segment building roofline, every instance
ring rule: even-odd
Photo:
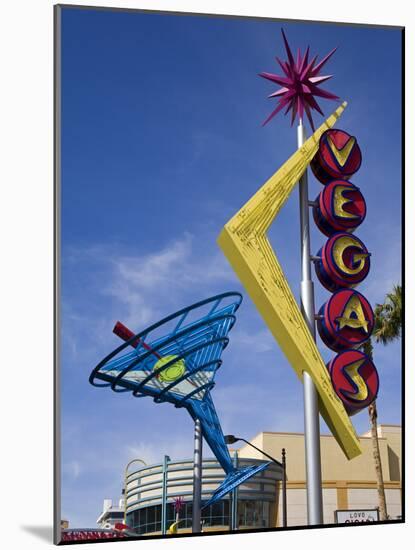
[[[297,436],[304,437],[304,433],[302,432],[285,432],[267,431],[263,431],[258,434],[258,435],[265,434],[284,435]],[[320,437],[334,438],[334,436],[330,434],[320,434]]]
[[[260,436],[265,434],[282,435],[297,436],[304,437],[304,432],[291,432],[275,431],[265,430],[260,432],[259,432],[253,437],[248,440],[251,441]],[[383,424],[378,424],[378,428],[385,427],[394,427],[401,428],[401,425],[397,424],[389,424],[381,423]],[[330,438],[334,438],[333,434],[320,434],[320,437]],[[358,435],[359,438],[367,439],[371,435]],[[378,439],[388,439],[382,436]],[[248,445],[245,442],[244,446]]]
[[[393,427],[402,428],[401,424],[391,424],[385,423],[381,423],[377,425],[381,427],[383,426],[386,427]]]

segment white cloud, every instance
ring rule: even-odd
[[[256,331],[249,331],[242,329],[240,330],[236,329],[232,334],[232,348],[240,347],[242,352],[246,353],[247,349],[255,354],[276,350],[277,345],[273,337],[268,329],[264,328]]]
[[[81,466],[79,461],[75,460],[72,460],[68,462],[64,462],[62,465],[62,470],[63,474],[68,476],[72,478],[74,480],[78,479],[79,476],[81,472]]]
[[[127,445],[124,450],[126,456],[131,460],[135,458],[139,458],[148,464],[152,464],[160,462],[163,456],[166,455],[170,456],[171,460],[175,460],[184,458],[191,457],[193,453],[191,437],[178,436],[172,434],[171,438],[164,437],[162,442],[159,437],[155,437],[153,441],[149,441],[147,437],[145,442],[141,441]]]
[[[112,327],[118,319],[135,331],[142,330],[148,325],[179,309],[200,299],[234,288],[237,281],[225,258],[216,246],[205,247],[200,245],[191,234],[186,233],[179,239],[174,240],[166,246],[150,253],[130,255],[116,251],[110,246],[99,245],[83,249],[71,249],[66,255],[67,265],[83,264],[83,270],[88,274],[82,282],[83,290],[78,300],[72,294],[70,305],[64,297],[63,306],[63,335],[66,351],[74,361],[78,361],[88,353],[88,349],[95,352],[108,344]]]
[[[207,249],[196,242],[193,236],[187,233],[181,238],[173,241],[159,250],[142,256],[134,255],[120,255],[111,257],[109,278],[103,286],[102,292],[116,299],[119,304],[127,308],[127,320],[133,321],[136,326],[142,325],[157,320],[157,315],[169,313],[168,307],[183,307],[186,303],[187,296],[207,297],[211,291],[216,292],[218,287],[224,290],[223,284],[235,282],[234,275],[220,251]]]
[[[121,255],[111,260],[115,274],[125,284],[137,289],[167,293],[171,290],[186,290],[189,284],[206,287],[211,282],[233,280],[233,274],[219,250],[211,253],[202,243],[195,242],[194,237],[187,232],[183,237],[172,242],[166,247],[156,252],[141,256],[133,256]],[[116,280],[113,288],[117,290]]]

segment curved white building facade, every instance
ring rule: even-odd
[[[126,481],[126,523],[136,530],[137,534],[154,534],[161,533],[164,514],[166,529],[175,521],[174,499],[181,496],[184,500],[184,505],[180,513],[179,531],[186,532],[191,530],[192,516],[192,507],[193,459],[185,459],[177,461],[168,461],[141,468],[128,474]],[[233,527],[253,529],[271,527],[270,522],[274,512],[277,485],[282,480],[282,469],[275,464],[271,464],[267,469],[249,480],[230,495],[202,511],[202,526],[204,531],[229,529]],[[215,458],[205,458],[203,462],[202,489],[202,499],[207,501],[224,478],[224,472]],[[253,465],[263,461],[246,458],[235,458],[238,462],[238,466]]]

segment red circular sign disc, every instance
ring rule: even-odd
[[[315,176],[321,183],[325,184],[334,179],[348,179],[359,170],[362,159],[361,151],[359,146],[355,137],[342,130],[329,129],[323,133],[320,139],[318,150],[310,165]]]
[[[321,308],[318,314],[322,317],[317,320],[317,327],[321,338],[327,347],[335,351],[340,351],[345,349],[359,346],[365,342],[370,336],[374,327],[374,316],[373,311],[367,299],[360,293],[355,290],[349,289],[345,289],[339,291],[332,295],[328,301]]]
[[[366,204],[363,196],[359,189],[353,184],[345,180],[334,180],[325,186],[317,198],[313,210],[313,215],[315,222],[318,227],[326,236],[330,236],[336,232],[347,232],[351,233],[363,222],[366,215]]]
[[[349,415],[352,415],[370,405],[376,398],[379,387],[379,379],[377,371],[371,359],[359,350],[347,350],[337,355],[328,365],[329,370],[334,390],[343,403]]]
[[[316,274],[319,280],[324,287],[331,292],[335,291],[342,288],[350,288],[355,286],[364,280],[368,273],[370,268],[370,254],[361,240],[347,232],[340,232],[332,235],[327,241],[318,254],[320,260],[315,263],[315,268]]]

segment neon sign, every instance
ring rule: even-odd
[[[362,345],[370,336],[373,330],[374,322],[374,317],[372,308],[366,298],[360,293],[354,290],[345,289],[337,292],[321,307],[317,324],[319,334],[326,346],[335,351],[339,351]]]
[[[316,275],[323,286],[328,290],[332,292],[342,288],[354,287],[365,279],[370,269],[370,254],[363,242],[354,235],[347,233],[336,233],[331,236],[320,250],[318,255],[320,259],[315,265]]]
[[[321,183],[325,184],[335,179],[343,179],[347,180],[355,173],[359,170],[362,159],[360,148],[355,137],[350,136],[347,132],[340,130],[329,129],[321,136],[317,153],[310,165],[315,176]]]
[[[344,110],[347,103],[343,103],[269,179],[224,226],[218,238],[218,243],[288,361],[302,381],[304,371],[311,377],[319,395],[319,408],[320,412],[347,458],[351,459],[361,454],[361,446],[348,414],[333,388],[328,370],[306,323],[267,235],[269,229],[305,170],[317,153],[321,136],[333,126]]]
[[[371,359],[359,350],[347,350],[342,352],[332,359],[328,366],[333,386],[337,394],[343,402],[346,410],[350,416],[366,407],[376,398],[379,387],[379,380],[377,371]]]
[[[327,236],[331,236],[334,232],[343,231],[352,233],[364,220],[366,213],[366,204],[363,196],[358,187],[351,183],[345,180],[334,180],[325,186],[323,190],[316,199],[313,211],[314,220],[320,231]]]
[[[331,349],[340,353],[327,364],[333,388],[350,416],[370,405],[377,396],[379,385],[379,377],[373,362],[363,353],[356,349],[369,339],[374,327],[374,314],[368,300],[360,293],[352,289],[366,278],[370,269],[370,254],[364,243],[352,233],[363,221],[366,215],[366,203],[360,189],[347,180],[360,168],[362,157],[356,138],[341,130],[329,129],[320,138],[318,150],[310,165],[316,178],[325,186],[313,205],[313,216],[317,226],[329,238],[319,252],[315,262],[316,275],[323,286],[329,291],[334,293],[320,309],[317,324],[319,334],[324,344]]]

